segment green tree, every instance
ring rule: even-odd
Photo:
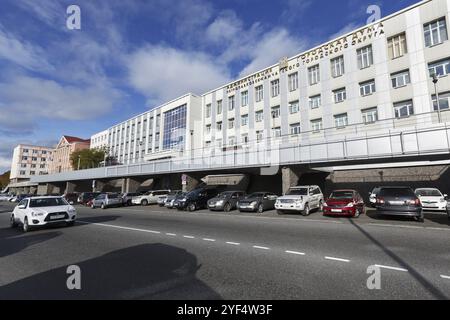
[[[8,171],[6,172],[1,175],[0,176],[0,189],[2,189],[6,187],[9,183],[10,175],[10,171]]]
[[[84,149],[72,153],[70,159],[72,165],[75,170],[81,169],[86,169],[99,167],[100,163],[105,160],[105,149]]]

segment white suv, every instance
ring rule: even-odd
[[[54,224],[57,223],[63,223],[69,226],[74,225],[76,217],[76,210],[66,200],[61,197],[33,197],[31,198],[25,198],[16,206],[11,214],[10,222],[12,229],[22,224],[23,231],[27,232],[34,227]]]
[[[167,196],[170,192],[170,190],[158,190],[156,191],[149,191],[147,192],[143,195],[135,197],[132,198],[132,204],[146,206],[150,204],[157,204],[158,199],[163,196]]]
[[[293,187],[289,189],[287,193],[283,196],[278,198],[275,204],[275,208],[279,214],[286,212],[299,212],[305,216],[309,215],[311,210],[316,209],[320,211],[323,209],[324,197],[322,192],[319,186],[311,185],[313,186],[303,186]]]

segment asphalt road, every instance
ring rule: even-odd
[[[425,223],[393,219],[378,220],[372,212],[355,220],[322,217],[319,212],[307,217],[288,215],[278,216],[273,211],[262,214],[212,213],[205,210],[193,213],[180,212],[154,206],[117,208],[103,210],[78,207],[78,223],[73,227],[55,227],[37,230],[27,234],[9,228],[8,220],[12,205],[0,202],[0,299],[105,299],[360,299],[450,299],[450,222],[444,214],[427,214]],[[78,265],[81,271],[81,290],[67,290],[66,281],[69,276],[66,272],[69,265]],[[367,288],[368,267],[378,265],[381,275],[381,288],[372,290]]]

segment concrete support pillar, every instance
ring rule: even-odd
[[[282,191],[284,195],[291,187],[297,186],[299,181],[302,174],[302,173],[297,170],[294,169],[289,167],[284,167],[280,170],[282,170]]]
[[[43,195],[51,194],[50,193],[49,188],[49,184],[39,184],[37,188],[37,194],[42,196]]]
[[[30,194],[35,195],[37,194],[37,187],[35,186],[31,186],[30,189]]]
[[[66,182],[65,190],[64,192],[65,194],[70,193],[74,193],[76,188],[76,184],[72,182]]]
[[[104,186],[105,188],[106,183],[100,180],[95,180],[95,183],[93,183],[93,192],[103,192]]]
[[[199,178],[192,175],[184,174],[182,177],[182,191],[185,192],[189,192],[193,190],[197,187],[200,182],[200,180]]]
[[[132,178],[126,178],[125,181],[124,186],[125,184],[125,192],[130,193],[134,193],[138,190],[142,183],[142,182]]]

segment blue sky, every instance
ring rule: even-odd
[[[342,0],[338,1],[316,0],[215,0],[69,0],[0,0],[0,173],[9,169],[13,147],[19,143],[54,145],[63,134],[85,138],[114,124],[188,92],[200,94],[241,76],[275,63],[283,56],[291,56],[364,24],[369,16],[366,12],[368,5],[379,5],[383,17],[419,1],[415,0]],[[81,30],[66,29],[66,9],[71,3],[81,7]]]

